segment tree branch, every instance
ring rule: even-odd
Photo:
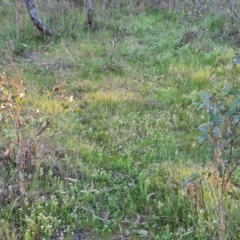
[[[39,16],[37,11],[33,2],[33,0],[25,0],[26,5],[28,10],[31,17],[31,19],[35,27],[36,25],[37,29],[46,35],[51,36],[53,35],[53,31],[51,30],[46,26],[44,24],[41,20]]]

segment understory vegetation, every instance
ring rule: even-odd
[[[240,184],[239,153],[240,131],[239,48],[240,43],[239,26],[240,4],[228,5],[230,1],[223,1],[221,6],[215,1],[123,1],[111,1],[103,7],[99,1],[93,1],[94,11],[94,24],[90,28],[86,21],[86,10],[83,1],[34,1],[40,17],[54,32],[52,37],[43,36],[33,25],[23,1],[3,0],[0,4],[0,136],[0,239],[8,240],[61,239],[100,239],[105,240],[136,239],[197,239],[240,239]]]

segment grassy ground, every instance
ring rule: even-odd
[[[216,24],[224,24],[211,17],[202,19],[191,26],[202,34],[186,40],[186,30],[177,12],[159,11],[140,8],[132,12],[131,8],[122,10],[111,9],[103,14],[100,10],[96,10],[96,22],[93,30],[85,26],[85,12],[77,11],[73,8],[57,5],[58,9],[54,10],[54,2],[48,1],[46,5],[37,5],[44,20],[54,28],[56,33],[53,38],[43,38],[31,24],[27,12],[17,3],[3,1],[5,8],[1,9],[1,21],[5,22],[1,27],[1,85],[9,92],[4,94],[13,99],[13,106],[8,105],[1,109],[0,146],[0,192],[0,235],[5,239],[82,239],[78,235],[86,235],[90,239],[217,239],[217,227],[216,198],[206,190],[205,198],[208,206],[204,206],[199,192],[190,194],[181,187],[182,182],[192,173],[204,171],[202,166],[210,159],[205,146],[200,146],[197,140],[199,135],[198,126],[207,120],[203,112],[197,110],[200,91],[216,89],[232,81],[232,58],[236,51],[236,47],[221,41],[210,33],[222,28]],[[226,219],[228,232],[227,239],[238,239],[238,201],[226,197],[227,212]],[[204,207],[209,214],[204,217]],[[204,190],[210,187],[207,183]]]

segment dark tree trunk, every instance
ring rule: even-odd
[[[92,0],[87,0],[87,20],[89,25],[92,26],[93,24],[93,7]]]
[[[46,35],[51,36],[53,35],[53,31],[51,30],[46,26],[44,24],[41,20],[39,16],[37,10],[36,12],[35,6],[33,2],[33,0],[25,0],[26,5],[28,10],[31,17],[31,19],[35,27],[36,25],[37,29]]]

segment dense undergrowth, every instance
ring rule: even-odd
[[[198,126],[210,120],[205,111],[197,110],[201,101],[200,92],[218,93],[224,86],[239,86],[239,68],[231,64],[239,43],[237,32],[237,23],[215,5],[208,9],[201,9],[200,13],[186,11],[187,5],[176,6],[169,2],[160,6],[153,1],[148,4],[118,1],[104,11],[95,3],[95,22],[92,29],[86,25],[85,9],[65,1],[50,1],[43,2],[35,1],[42,19],[56,32],[52,38],[41,36],[31,23],[23,2],[7,1],[0,2],[1,37],[0,96],[0,239],[141,239],[219,239],[219,201],[222,179],[212,164],[214,158],[208,148],[212,142],[198,143],[200,133]],[[238,186],[240,173],[237,167],[233,175],[234,184],[229,183],[223,197],[225,239],[239,239],[239,199]]]

